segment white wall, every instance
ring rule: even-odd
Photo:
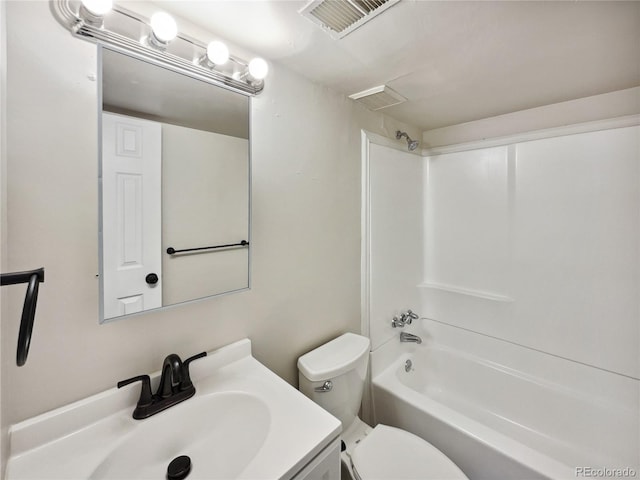
[[[428,173],[425,177],[425,249],[424,282],[433,289],[441,286],[488,292],[495,296],[505,297],[510,282],[509,273],[509,216],[510,200],[508,156],[508,147],[502,146],[470,152],[455,153],[429,158],[426,167]]]
[[[638,294],[640,283],[640,127],[636,126],[544,139],[505,146],[433,156],[427,159],[425,287],[423,291],[423,314],[429,318],[620,374],[640,379],[640,340]]]
[[[6,6],[5,2],[0,2],[0,272],[6,272],[7,242],[6,214],[7,210],[6,185]],[[4,414],[5,404],[2,399],[3,395],[5,377],[3,373],[6,364],[2,360],[0,368],[0,478],[4,472],[7,455],[7,447],[6,436],[7,428],[6,415]],[[5,288],[0,290],[0,318],[5,318],[7,311],[7,293]],[[2,344],[0,340],[0,358],[2,358]]]
[[[194,254],[166,255],[167,247],[182,249],[236,243],[249,238],[249,141],[245,139],[169,124],[162,124],[162,279],[162,305],[169,305],[203,297],[249,287],[249,248],[210,250]]]
[[[425,131],[422,136],[422,147],[426,149],[518,134],[532,131],[631,115],[640,114],[640,87],[636,87],[539,107],[446,127]]]
[[[250,336],[256,357],[292,384],[297,384],[296,358],[301,354],[344,331],[360,331],[360,128],[388,135],[407,127],[361,107],[344,97],[272,64],[265,90],[252,104],[252,290],[243,293],[215,298],[103,325],[98,325],[97,238],[97,84],[89,78],[96,73],[96,46],[70,36],[52,17],[47,2],[7,2],[8,95],[7,228],[9,249],[7,266],[11,271],[45,266],[47,279],[41,286],[30,353],[25,367],[16,368],[13,356],[24,292],[10,287],[8,313],[2,316],[3,420],[7,425],[111,387],[120,379],[159,369],[163,358],[172,351],[184,357]]]

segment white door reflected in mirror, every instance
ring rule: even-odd
[[[162,151],[161,124],[126,116],[102,113],[102,209],[104,250],[103,255],[104,318],[108,319],[162,306],[161,209],[161,177]],[[157,281],[146,281],[150,274],[156,274]]]

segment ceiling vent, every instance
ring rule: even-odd
[[[401,0],[313,0],[298,12],[299,13],[321,27],[335,39],[339,39],[347,35],[362,25],[400,1]]]
[[[382,85],[380,86],[371,88],[367,90],[350,95],[349,98],[361,102],[370,110],[378,110],[405,102],[407,99],[386,85]]]

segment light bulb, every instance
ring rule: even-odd
[[[248,69],[249,75],[256,80],[263,80],[267,76],[268,72],[268,64],[264,59],[260,58],[254,58],[249,62]]]
[[[82,4],[87,11],[96,16],[102,16],[112,10],[113,4],[113,0],[82,0]]]
[[[157,40],[165,44],[174,39],[177,35],[177,25],[174,19],[168,14],[164,12],[156,12],[151,16],[150,22],[153,34]]]
[[[208,44],[207,49],[207,56],[210,61],[215,65],[222,65],[226,63],[229,59],[229,51],[227,46],[223,43],[219,41],[213,41]]]

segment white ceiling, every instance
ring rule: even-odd
[[[163,0],[155,2],[168,11],[257,54],[348,95],[385,83],[407,98],[409,102],[382,110],[392,117],[426,130],[640,85],[640,2],[586,1],[451,1],[403,0],[341,40],[335,40],[296,12],[308,2],[299,0],[219,1]]]

